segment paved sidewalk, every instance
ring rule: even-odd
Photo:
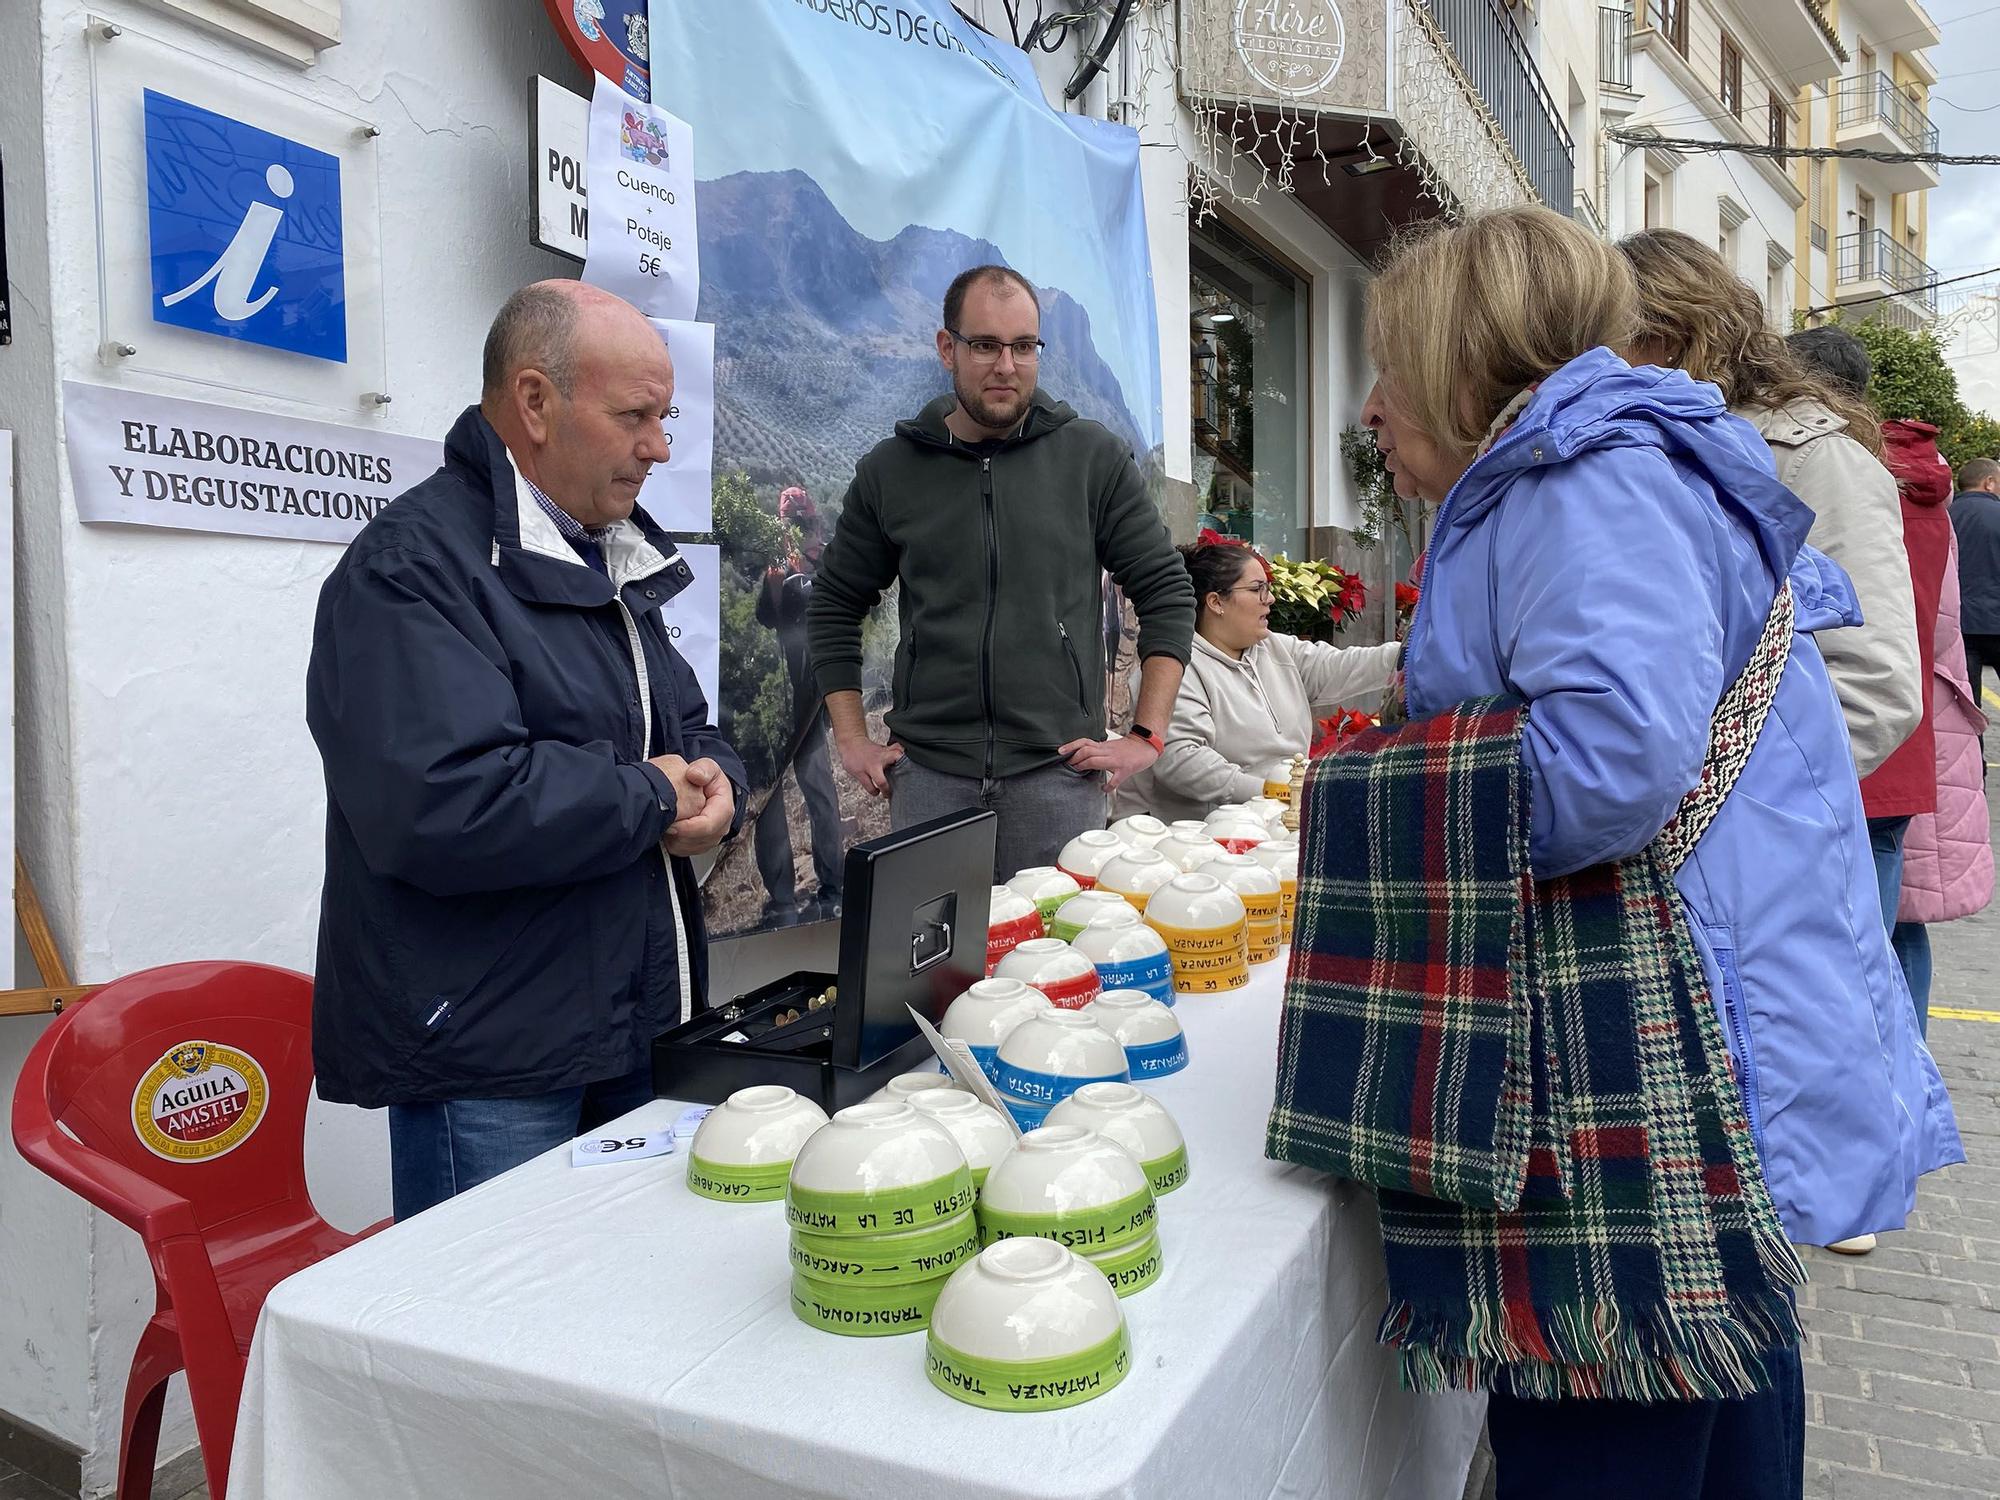
[[[1916,1213],[1905,1231],[1882,1236],[1877,1250],[1863,1258],[1808,1251],[1812,1282],[1802,1299],[1809,1406],[1806,1495],[1815,1500],[1959,1500],[2000,1495],[2000,908],[1932,929],[1936,975],[1928,1040],[1952,1094],[1969,1162],[1924,1179]]]

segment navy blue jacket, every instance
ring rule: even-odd
[[[1955,530],[1959,552],[1958,566],[1961,600],[1960,629],[1967,635],[2000,635],[2000,497],[1978,491],[1958,493],[1950,503],[1948,514]]]
[[[609,577],[585,566],[519,483],[500,439],[475,406],[452,427],[442,468],[381,511],[348,549],[321,591],[307,684],[307,720],[323,760],[328,796],[327,840],[314,1015],[314,1055],[321,1095],[361,1105],[533,1094],[622,1075],[644,1064],[653,1038],[682,1019],[682,990],[669,873],[691,957],[691,1005],[702,1004],[707,960],[699,897],[688,861],[664,859],[659,844],[675,814],[672,784],[645,760],[651,753],[714,758],[736,785],[740,823],[744,769],[715,728],[691,668],[669,642],[658,611],[693,575],[668,538],[639,510],[603,543]],[[650,702],[642,704],[634,646],[642,649]]]

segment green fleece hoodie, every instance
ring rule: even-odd
[[[944,423],[955,398],[941,395],[859,461],[833,540],[822,557],[808,613],[809,652],[822,692],[858,691],[862,684],[861,621],[891,583],[901,582],[891,733],[917,763],[940,773],[1003,778],[1050,762],[1064,742],[1104,734],[1100,571],[1107,571],[1134,603],[1140,620],[1139,653],[1188,660],[1194,619],[1193,585],[1123,441],[1038,391],[1019,435],[974,447],[955,440]]]

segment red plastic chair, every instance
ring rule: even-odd
[[[157,1279],[157,1309],[140,1339],[126,1390],[117,1495],[123,1500],[150,1497],[166,1381],[185,1369],[211,1496],[224,1500],[245,1363],[259,1311],[275,1283],[388,1224],[351,1235],[332,1228],[313,1209],[304,1177],[304,1122],[312,1081],[310,976],[262,964],[199,961],[150,969],[108,984],[68,1010],[48,1027],[28,1056],[13,1098],[12,1138],[27,1161],[142,1235]]]

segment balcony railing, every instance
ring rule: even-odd
[[[1599,238],[1607,238],[1607,227],[1590,193],[1579,186],[1575,193],[1573,218]]]
[[[1419,0],[1443,34],[1478,98],[1485,103],[1542,201],[1559,210],[1572,204],[1574,168],[1573,145],[1560,111],[1534,63],[1529,46],[1499,0]]]
[[[1883,122],[1917,151],[1937,152],[1940,134],[1922,108],[1886,75],[1877,72],[1843,80],[1840,84],[1838,121],[1841,127]]]
[[[1632,85],[1632,67],[1631,44],[1633,18],[1630,10],[1622,6],[1600,6],[1598,14],[1599,68],[1599,83],[1629,90]]]
[[[1880,228],[1840,236],[1836,242],[1836,291],[1855,283],[1878,281],[1918,302],[1929,312],[1936,312],[1935,272],[1927,263]]]

